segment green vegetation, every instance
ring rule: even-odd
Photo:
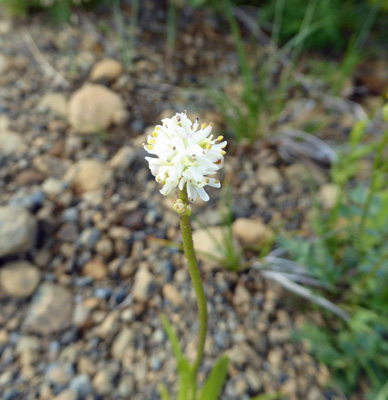
[[[387,307],[388,291],[386,283],[388,279],[388,253],[386,245],[388,234],[388,192],[386,182],[388,163],[383,156],[383,152],[387,150],[388,138],[388,130],[379,143],[363,145],[361,141],[365,135],[366,123],[360,123],[353,129],[350,139],[348,152],[340,155],[332,170],[332,179],[339,189],[337,204],[327,216],[323,215],[316,209],[313,225],[315,236],[312,240],[294,238],[290,239],[280,238],[278,243],[289,252],[292,259],[306,266],[312,276],[320,282],[322,289],[318,294],[326,296],[349,314],[349,321],[328,319],[324,326],[308,325],[298,335],[310,342],[312,351],[319,360],[328,366],[335,380],[346,394],[352,393],[364,378],[370,387],[369,398],[376,399],[379,393],[384,393],[388,372],[388,311]],[[374,159],[369,186],[353,185],[362,160],[374,153]]]
[[[48,10],[55,20],[63,21],[67,21],[69,20],[72,8],[77,6],[90,7],[94,6],[98,3],[105,1],[106,0],[1,0],[11,15],[16,16],[24,16],[35,10],[40,9]]]
[[[226,356],[222,356],[217,360],[203,385],[201,389],[197,388],[196,375],[196,369],[189,363],[188,359],[184,356],[179,344],[179,341],[172,327],[164,316],[162,322],[172,347],[173,353],[177,364],[177,368],[179,384],[177,397],[177,400],[218,400],[226,380],[229,360]],[[164,384],[161,384],[159,389],[162,400],[171,400],[172,398]]]

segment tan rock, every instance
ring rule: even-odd
[[[154,282],[154,278],[153,276],[145,264],[143,264],[136,273],[135,280],[133,287],[133,298],[137,301],[141,302],[145,302],[149,299],[153,292],[154,286],[155,288]]]
[[[198,259],[204,263],[204,267],[210,269],[219,266],[223,264],[223,260],[225,256],[223,252],[224,235],[225,235],[224,229],[221,227],[209,227],[211,228],[195,230],[193,233],[193,237],[194,245]]]
[[[65,96],[61,93],[49,93],[45,94],[39,103],[38,110],[40,112],[50,112],[59,116],[65,117],[67,114],[67,100]]]
[[[134,339],[135,335],[133,331],[129,328],[127,327],[123,327],[119,333],[113,341],[111,349],[112,357],[117,360],[121,360],[123,356],[123,354],[125,350],[131,343]]]
[[[305,184],[317,183],[318,184],[323,184],[327,179],[325,175],[318,167],[313,165],[309,166],[301,163],[296,163],[287,167],[284,171],[285,176],[292,186],[297,187],[303,186]]]
[[[0,284],[4,291],[10,296],[18,298],[23,298],[31,296],[35,292],[40,280],[40,274],[38,269],[27,261],[16,261],[14,262],[9,262],[2,267],[0,271]]]
[[[122,147],[118,151],[110,161],[111,168],[124,170],[128,168],[135,159],[138,153],[138,150],[132,147],[126,146]]]
[[[278,169],[274,167],[270,166],[264,166],[259,168],[257,175],[259,182],[264,185],[273,186],[278,186],[283,183],[282,182],[283,180],[281,175]]]
[[[77,400],[78,396],[76,391],[75,390],[71,388],[68,388],[64,390],[53,399],[56,400]]]
[[[11,68],[12,64],[11,59],[3,54],[0,53],[0,74],[4,74],[5,73]]]
[[[337,201],[339,194],[339,187],[335,184],[331,183],[327,183],[327,184],[322,185],[319,190],[319,201],[322,206],[325,210],[331,210],[335,205]]]
[[[100,190],[112,179],[112,172],[104,162],[92,159],[85,159],[79,161],[70,167],[65,176],[64,180],[70,183],[70,184],[76,193],[81,194],[88,192]]]
[[[27,148],[25,144],[21,135],[15,132],[4,130],[2,131],[0,131],[0,152],[6,155],[23,153]]]
[[[233,302],[234,306],[239,307],[248,304],[250,304],[251,300],[251,296],[249,292],[246,288],[244,284],[240,283],[236,286],[235,292],[233,298]]]
[[[176,287],[169,283],[166,283],[163,288],[162,291],[164,298],[165,298],[170,301],[173,305],[178,306],[183,304],[184,302],[183,298],[180,293]]]
[[[90,74],[89,80],[94,81],[98,81],[103,80],[112,81],[118,78],[122,74],[123,68],[122,64],[118,61],[113,59],[104,59],[95,64]]]
[[[104,86],[96,84],[87,84],[74,93],[69,100],[68,113],[68,118],[73,128],[81,133],[94,133],[108,128],[113,124],[120,124],[124,122],[128,115],[124,103],[119,95]]]
[[[235,236],[244,244],[249,244],[256,245],[268,243],[273,237],[273,233],[271,229],[265,225],[260,219],[254,220],[246,218],[239,218],[232,224],[232,229]]]
[[[99,280],[103,279],[108,276],[109,271],[106,265],[102,260],[98,258],[94,258],[85,264],[82,271],[83,275],[92,276],[94,279]]]

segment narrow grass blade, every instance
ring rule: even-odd
[[[218,359],[204,385],[198,398],[198,400],[218,400],[226,379],[229,360],[227,356],[223,356]]]
[[[182,360],[183,356],[183,355],[182,351],[180,347],[178,338],[173,329],[171,325],[168,321],[166,317],[162,314],[162,323],[169,339],[171,344],[174,355],[178,363]]]
[[[159,392],[161,400],[172,400],[171,396],[166,386],[162,383],[159,386]]]

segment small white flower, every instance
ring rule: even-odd
[[[202,124],[199,128],[198,117],[194,123],[183,113],[177,113],[174,117],[163,119],[161,125],[156,126],[152,135],[148,136],[147,143],[144,147],[147,152],[158,157],[146,157],[152,174],[156,177],[156,181],[164,186],[160,191],[163,195],[167,195],[178,186],[181,191],[186,186],[189,200],[194,202],[198,194],[202,200],[208,201],[209,197],[204,189],[206,185],[218,188],[222,185],[219,181],[208,176],[216,173],[223,166],[226,143],[221,136],[213,140],[213,135],[210,135],[213,124],[208,125]]]

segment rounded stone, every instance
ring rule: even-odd
[[[37,230],[37,222],[34,216],[28,211],[19,207],[5,206],[0,208],[0,257],[26,252],[32,248],[35,242]]]
[[[12,297],[23,298],[29,297],[35,292],[40,280],[40,273],[37,268],[28,262],[24,261],[16,261],[5,264],[0,271],[0,282],[1,286],[8,295]]]

